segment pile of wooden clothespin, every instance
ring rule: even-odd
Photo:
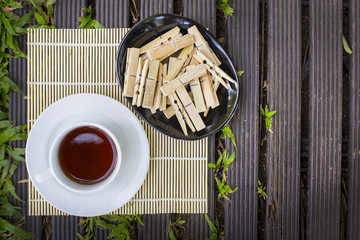
[[[202,130],[206,127],[200,113],[204,113],[203,117],[207,116],[210,109],[219,106],[219,101],[216,93],[220,84],[227,89],[229,88],[227,81],[234,83],[235,81],[219,67],[221,63],[207,42],[201,34],[195,25],[187,29],[188,34],[182,35],[178,26],[172,29],[150,42],[140,48],[127,48],[127,54],[123,93],[127,97],[132,97],[132,105],[149,109],[154,114],[158,109],[163,112],[168,119],[175,115],[185,135],[188,136],[187,125],[193,132]]]

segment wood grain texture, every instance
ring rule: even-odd
[[[307,235],[308,239],[339,239],[340,235],[340,194],[341,172],[342,118],[342,29],[342,1],[332,0],[310,1],[310,4],[310,80],[310,135],[309,168],[309,188],[307,228]]]
[[[299,239],[300,179],[300,137],[301,87],[301,6],[299,1],[291,1],[269,0],[268,42],[267,77],[269,84],[267,93],[268,99],[269,111],[277,110],[276,114],[272,118],[272,128],[273,133],[267,130],[267,202],[266,235],[266,239]]]
[[[350,39],[349,43],[353,53],[350,57],[350,97],[349,101],[350,117],[350,126],[349,149],[348,155],[349,165],[349,175],[348,198],[347,225],[347,231],[346,233],[347,239],[352,240],[360,239],[360,164],[360,36],[359,32],[360,24],[360,2],[356,0],[351,0],[349,9],[350,13]]]
[[[260,100],[259,91],[260,87],[259,82],[259,48],[258,44],[259,20],[259,7],[257,1],[250,0],[236,1],[228,1],[234,10],[233,16],[228,19],[227,37],[228,53],[234,64],[236,69],[245,71],[241,78],[240,83],[241,95],[238,109],[231,122],[231,129],[233,130],[238,146],[237,150],[229,143],[228,148],[230,152],[236,151],[236,158],[228,172],[229,177],[228,180],[230,186],[239,188],[239,190],[231,195],[231,203],[226,202],[225,213],[225,229],[226,239],[257,239],[257,221],[258,199],[256,190],[258,185],[259,139],[259,98]]]

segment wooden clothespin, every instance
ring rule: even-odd
[[[197,54],[203,61],[203,62],[206,61],[207,65],[213,68],[211,69],[214,70],[216,73],[216,75],[220,76],[225,79],[233,83],[235,83],[235,80],[233,79],[220,68],[216,65],[202,53],[200,52],[202,51],[198,51]]]
[[[127,97],[133,97],[135,83],[136,79],[136,75],[139,57],[139,53],[140,49],[138,48],[131,48],[129,52],[129,57],[127,62],[126,63],[126,69],[124,79],[124,84],[123,95]]]
[[[199,78],[195,78],[195,79],[191,81],[189,85],[190,85],[191,92],[193,96],[195,105],[198,112],[205,112],[206,110],[206,106],[203,94],[200,83]],[[189,70],[190,70],[196,66],[193,65],[191,65],[186,68]]]
[[[144,63],[141,58],[139,58],[137,70],[136,74],[136,78],[135,83],[133,97],[132,101],[132,105],[136,105],[139,94],[140,82],[141,76],[141,72],[143,67],[143,63]]]
[[[183,48],[193,44],[195,41],[193,36],[189,34],[187,34],[173,41],[170,41],[160,46],[151,49],[147,51],[147,55],[150,60],[160,59],[161,58],[165,56],[168,56]]]
[[[194,132],[196,131],[195,127],[192,122],[188,114],[188,113],[184,107],[181,101],[176,93],[176,92],[173,93],[168,96],[172,96],[168,98],[171,100],[174,99],[178,107],[181,114],[182,114],[183,118],[185,121],[187,125],[192,130],[190,131]]]
[[[139,93],[137,101],[137,104],[135,104],[139,107],[142,106],[143,98],[145,87],[146,78],[147,76],[150,63],[150,60],[148,59],[146,59],[144,63],[144,65],[142,69],[140,83],[139,89]]]
[[[202,52],[217,65],[220,65],[221,63],[219,59],[218,59],[216,55],[209,46],[207,41],[204,38],[196,26],[197,25],[194,25],[187,30],[189,34],[191,34],[194,36],[195,40],[195,44],[198,50],[199,50]]]
[[[206,70],[204,66],[203,65],[200,65],[196,66],[192,69],[178,76],[174,79],[169,82],[163,86],[161,88],[162,93],[166,96],[171,93],[173,92],[179,87],[188,83],[194,79],[195,78],[197,78],[205,74],[206,72]]]
[[[162,84],[163,74],[163,66],[160,62],[159,68],[157,80],[156,85],[154,98],[153,103],[151,109],[152,112],[156,112],[157,108],[158,110],[160,106],[162,93],[161,94],[160,88]]]
[[[188,56],[193,49],[194,49],[193,45],[190,45],[190,46],[183,48],[183,49],[178,57],[174,60],[174,58],[170,59],[172,60],[171,65],[171,69],[169,66],[169,70],[167,75],[165,76],[164,81],[167,82],[168,82],[174,78],[178,74],[188,57]],[[169,65],[170,67],[170,63],[169,61]],[[172,63],[173,62],[175,63]]]
[[[180,33],[180,28],[177,26],[153,40],[140,48],[140,54],[142,54],[149,50],[150,49],[159,46],[164,43],[172,40],[172,38]]]
[[[214,91],[213,89],[212,82],[211,78],[207,72],[206,74],[200,77],[200,82],[206,105],[208,107],[216,105],[217,101],[217,96]]]
[[[163,111],[164,115],[169,119],[173,116],[175,115],[175,110],[173,106],[172,105],[170,106]]]
[[[190,63],[193,57],[193,56],[197,51],[198,50],[194,47],[191,52],[187,55],[187,58],[182,67],[179,73],[179,74],[183,74],[186,70],[186,67],[192,64],[190,64]]]
[[[178,34],[172,37],[171,41],[174,41],[178,39],[183,36],[181,33]],[[161,61],[162,61],[170,56],[171,54],[164,56],[160,58],[157,59]],[[165,44],[168,42],[163,43]]]
[[[155,92],[158,75],[159,70],[160,62],[159,60],[153,60],[155,61],[151,61],[150,64],[148,74],[146,79],[144,96],[143,100],[142,107],[152,109]]]
[[[198,55],[194,55],[194,56],[206,69],[216,80],[217,81],[218,81],[227,89],[229,88],[225,81],[217,74],[216,73],[213,69],[213,68],[209,66],[206,62],[207,61],[202,61],[202,60]]]
[[[177,98],[176,94],[174,93],[172,94],[170,94],[169,97],[171,104],[175,111],[175,116],[176,116],[178,121],[185,136],[188,136],[188,134],[185,121],[185,117],[182,113],[178,106],[178,102],[180,102]]]
[[[166,108],[166,101],[167,97],[162,94],[161,90],[160,89],[161,97],[160,107],[160,111],[164,111]],[[166,76],[167,72],[167,65],[166,63],[162,66],[163,68],[161,78],[161,83],[160,88],[164,83],[164,77]]]
[[[184,86],[180,86],[180,87],[176,89],[176,93],[180,100],[184,108],[196,130],[199,131],[205,128],[205,125],[199,114],[190,97]]]
[[[216,101],[215,104],[214,104],[211,106],[207,106],[207,107],[206,111],[205,111],[203,116],[206,117],[207,117],[208,113],[209,113],[210,107],[213,108],[214,108],[220,105],[220,102],[219,101],[216,93],[220,84],[220,82],[218,81],[213,82],[215,81],[213,80],[212,79],[213,85],[213,90],[216,97]]]

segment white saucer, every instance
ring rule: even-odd
[[[44,199],[57,208],[62,211],[73,215],[82,216],[95,216],[105,214],[115,210],[127,203],[137,192],[140,188],[147,174],[149,165],[150,154],[148,140],[144,130],[138,119],[129,109],[119,102],[111,98],[102,95],[94,94],[77,94],[62,99],[49,106],[38,118],[32,128],[29,135],[26,148],[26,163],[28,172],[33,184]],[[111,184],[104,188],[92,193],[76,193],[63,187],[53,178],[47,181],[40,183],[35,180],[34,175],[48,168],[49,164],[48,158],[49,154],[50,146],[62,128],[81,121],[89,121],[102,124],[107,126],[119,140],[122,151],[122,161],[120,170],[118,175]]]

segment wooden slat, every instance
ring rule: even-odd
[[[267,131],[267,186],[266,239],[299,239],[300,180],[300,131],[301,79],[301,1],[293,0],[286,1],[278,0],[270,0],[268,6],[269,12],[268,17],[268,38],[267,81],[269,82],[268,93],[268,103],[270,111],[275,110],[278,112],[272,118],[272,129],[273,133]]]
[[[27,121],[26,118],[27,106],[25,96],[27,96],[27,83],[26,79],[27,73],[27,59],[23,58],[10,58],[8,68],[10,78],[18,85],[23,92],[22,94],[10,91],[9,106],[9,120],[13,120],[15,125],[25,125]],[[20,162],[12,178],[13,184],[16,190],[17,195],[25,202],[21,202],[11,197],[9,198],[13,205],[20,207],[19,212],[26,218],[22,229],[29,232],[34,232],[36,236],[41,235],[41,217],[36,216],[32,217],[28,217],[28,183],[18,183],[18,181],[28,178],[28,175],[25,163]],[[26,54],[27,53],[26,42],[26,35],[17,37],[20,49]],[[31,5],[22,4],[24,8],[15,10],[16,14],[20,16],[30,11],[32,7]],[[11,147],[23,148],[27,145],[25,141],[10,142]]]
[[[26,101],[24,97],[27,96],[27,86],[26,82],[27,68],[27,60],[24,58],[19,58],[15,59],[9,59],[9,74],[11,79],[22,89],[23,93],[10,92],[9,107],[9,119],[14,121],[15,125],[26,125],[26,116],[27,108]],[[41,217],[36,216],[32,217],[27,217],[28,213],[28,183],[16,183],[19,181],[24,179],[28,179],[28,175],[25,163],[20,162],[17,169],[13,175],[12,180],[16,190],[16,192],[21,199],[26,202],[21,202],[12,198],[12,203],[16,206],[21,207],[20,211],[25,217],[25,223],[23,227],[24,230],[32,232],[35,232],[36,236],[41,235]],[[27,142],[23,141],[19,141],[15,143],[11,143],[11,145],[17,148],[25,148]],[[22,36],[18,38],[20,45],[21,49],[25,49],[26,36]]]
[[[310,120],[309,181],[307,231],[307,239],[339,239],[340,221],[340,193],[341,171],[342,115],[342,6],[342,1],[332,0],[310,1],[310,105]]]
[[[347,239],[352,240],[360,239],[360,36],[359,32],[360,26],[360,2],[357,0],[351,0],[349,9],[350,15],[350,39],[349,43],[354,53],[350,57],[350,93],[349,102],[350,124],[349,122],[350,130],[348,158],[349,164],[348,196],[347,225],[347,231],[346,233]]]
[[[258,34],[259,26],[259,9],[257,1],[249,0],[238,1],[234,0],[228,2],[234,9],[233,17],[228,18],[227,44],[229,45],[228,52],[235,66],[236,70],[244,70],[245,72],[241,78],[240,85],[241,92],[239,106],[231,122],[231,127],[234,132],[238,146],[236,153],[236,158],[231,167],[228,171],[229,175],[228,181],[231,186],[240,188],[239,190],[231,195],[231,203],[226,200],[225,213],[225,231],[226,239],[257,239],[257,205],[258,199],[256,190],[257,188],[258,170],[259,148],[259,74],[258,66],[259,62]],[[228,146],[231,152],[235,150],[230,143]]]
[[[52,235],[52,239],[57,239],[61,240],[64,239],[71,240],[75,240],[80,239],[77,237],[77,233],[81,233],[81,229],[79,223],[81,218],[80,217],[68,216],[53,216],[52,218],[53,230]],[[102,239],[100,235],[96,235],[96,239]],[[40,239],[40,235],[39,238],[36,239]]]
[[[144,227],[139,224],[138,225],[138,239],[148,239],[165,240],[169,239],[167,235],[167,231],[166,228],[169,222],[170,218],[170,214],[158,214],[156,215],[145,215],[142,217],[142,221],[143,221],[145,225]]]
[[[105,28],[126,28],[130,26],[129,19],[130,19],[129,2],[131,0],[120,0],[122,1],[114,0],[97,0],[95,9],[96,13],[96,20],[103,24]]]
[[[73,28],[71,29],[77,28],[80,24],[79,20],[78,20],[81,15],[81,9],[85,7],[86,5],[86,0],[79,0],[75,1],[71,0],[60,0],[62,1],[57,1],[54,5],[54,24],[55,24],[57,28]]]
[[[173,13],[173,9],[174,3],[173,5],[173,0],[141,0],[140,3],[140,18],[143,19],[152,15],[162,13]]]
[[[204,26],[209,29],[210,32],[214,35],[216,35],[216,1],[214,0],[183,0],[183,6],[184,4],[183,10],[184,16],[191,18],[198,22]]]

